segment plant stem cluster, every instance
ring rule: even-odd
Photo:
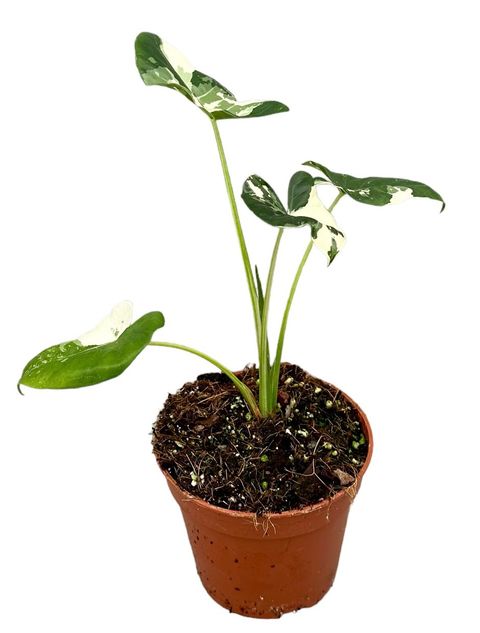
[[[253,415],[258,419],[273,415],[277,408],[279,377],[285,336],[291,307],[300,278],[313,246],[314,242],[310,240],[302,257],[294,277],[283,314],[274,357],[271,360],[268,333],[268,318],[274,277],[278,254],[284,230],[279,228],[270,260],[270,264],[264,293],[257,270],[253,271],[239,214],[223,144],[216,119],[209,117],[212,125],[222,169],[228,198],[242,257],[251,303],[255,328],[258,357],[259,378],[258,401],[249,387],[224,365],[210,356],[196,349],[179,344],[164,342],[151,342],[151,345],[175,348],[194,354],[208,361],[230,378],[240,392]],[[344,193],[340,191],[328,211],[332,211]]]

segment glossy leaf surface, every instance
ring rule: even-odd
[[[23,371],[19,384],[41,389],[59,389],[83,387],[99,383],[115,377],[122,373],[148,344],[154,332],[164,325],[164,318],[161,312],[150,312],[140,318],[127,328],[113,341],[101,344],[83,344],[80,339],[70,341],[49,347],[29,361]],[[100,329],[105,329],[103,321]]]

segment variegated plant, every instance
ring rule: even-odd
[[[285,335],[290,309],[302,271],[314,245],[324,252],[330,265],[344,245],[345,239],[331,212],[345,194],[360,203],[379,206],[397,203],[412,197],[426,197],[444,203],[440,195],[423,183],[404,179],[371,177],[359,178],[335,172],[315,161],[308,161],[303,164],[314,170],[314,174],[298,170],[290,179],[286,206],[271,186],[258,175],[251,175],[243,185],[242,198],[248,208],[259,218],[278,229],[265,285],[261,281],[258,269],[252,266],[244,235],[217,121],[221,119],[238,119],[256,117],[288,111],[288,107],[277,101],[238,102],[233,94],[213,78],[197,70],[173,47],[152,33],[140,33],[135,42],[137,68],[145,84],[168,87],[181,93],[197,106],[210,120],[216,141],[227,192],[244,266],[252,307],[258,352],[259,382],[258,397],[230,370],[217,360],[193,348],[170,342],[151,341],[153,333],[164,325],[164,318],[161,312],[150,312],[131,324],[132,311],[130,302],[120,303],[97,328],[74,340],[47,348],[27,363],[18,384],[39,388],[72,388],[96,384],[121,374],[147,345],[176,348],[197,355],[210,362],[231,379],[240,391],[252,413],[257,417],[265,417],[274,413],[277,407],[278,382]],[[293,280],[284,311],[274,357],[270,358],[268,331],[269,308],[275,269],[284,229],[305,226],[310,229],[310,238]],[[334,200],[328,208],[322,203],[317,190],[319,185],[329,185],[337,190]]]

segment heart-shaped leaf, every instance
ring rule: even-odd
[[[137,67],[145,84],[164,86],[179,91],[213,119],[244,118],[263,116],[288,111],[288,107],[280,102],[272,101],[238,102],[233,94],[213,78],[195,69],[182,54],[155,34],[149,33],[142,33],[137,36],[135,43],[136,61]]]
[[[313,161],[308,161],[303,164],[319,170],[327,177],[332,184],[355,200],[367,204],[379,206],[394,203],[398,203],[413,197],[423,197],[433,199],[442,202],[441,212],[445,207],[445,203],[440,195],[429,186],[421,182],[404,179],[394,178],[373,177],[359,178],[345,174],[333,172],[324,166]]]
[[[334,217],[324,206],[317,195],[315,179],[306,172],[301,171],[295,173],[290,180],[288,194],[288,212],[285,208],[274,190],[267,182],[257,175],[250,176],[243,185],[242,198],[250,210],[261,219],[273,226],[285,228],[294,227],[310,226],[312,238],[317,246],[326,254],[330,264],[343,246],[344,237],[338,228]]]
[[[144,315],[127,328],[123,329],[128,308],[124,303],[113,310],[111,315],[102,321],[98,327],[78,339],[49,347],[29,361],[23,371],[19,384],[41,389],[59,389],[83,387],[99,383],[115,377],[122,373],[148,344],[154,332],[164,326],[164,318],[161,312],[151,312]]]

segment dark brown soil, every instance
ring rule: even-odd
[[[313,378],[298,366],[284,363],[281,372],[279,394],[279,410],[273,417],[260,420],[253,418],[237,390],[227,377],[220,373],[202,374],[194,383],[186,383],[177,393],[169,395],[154,425],[152,442],[155,456],[160,467],[167,470],[183,489],[215,505],[233,510],[250,511],[259,515],[304,507],[329,497],[342,488],[353,485],[367,454],[367,441],[363,435],[356,413],[338,390],[320,380]],[[256,394],[258,372],[252,365],[237,374]]]

